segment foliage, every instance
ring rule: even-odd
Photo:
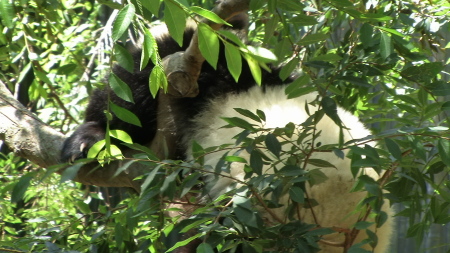
[[[219,40],[225,43],[230,72],[238,79],[242,58],[249,64],[256,81],[260,80],[260,69],[270,62],[283,65],[281,75],[286,78],[293,73],[300,77],[285,90],[288,97],[295,97],[315,91],[319,91],[321,112],[341,124],[333,109],[337,104],[359,116],[375,133],[369,138],[379,142],[379,148],[364,147],[363,142],[342,143],[322,148],[340,155],[342,150],[352,149],[356,176],[358,167],[373,166],[384,177],[377,183],[360,176],[356,189],[369,192],[365,202],[370,204],[374,213],[380,213],[376,198],[400,204],[398,215],[407,217],[409,222],[408,236],[420,243],[432,224],[448,224],[450,207],[450,152],[449,111],[450,105],[449,64],[449,3],[445,1],[363,1],[331,0],[323,1],[251,0],[251,25],[249,37],[255,47],[230,43],[207,27],[200,28],[200,50],[211,65],[215,65]],[[247,175],[253,178],[239,189],[225,194],[211,203],[199,204],[197,187],[206,171],[201,167],[203,154],[231,148],[228,144],[220,147],[193,147],[199,159],[195,161],[159,161],[145,148],[130,143],[145,153],[132,162],[145,162],[153,169],[143,177],[142,192],[138,195],[131,194],[117,203],[108,199],[109,193],[85,190],[73,182],[60,183],[51,169],[39,169],[6,152],[1,157],[1,232],[0,247],[17,251],[130,252],[164,252],[182,245],[197,237],[203,238],[197,252],[213,252],[213,247],[223,251],[241,245],[248,252],[261,252],[269,248],[277,248],[279,252],[314,252],[317,238],[330,231],[326,229],[311,230],[311,225],[291,222],[271,227],[261,227],[262,216],[252,208],[253,203],[263,205],[259,198],[270,190],[274,197],[268,207],[277,206],[277,191],[263,187],[262,164],[285,164],[273,182],[296,182],[288,195],[294,203],[304,203],[306,196],[302,192],[306,182],[326,180],[323,173],[290,167],[289,156],[280,155],[286,143],[278,140],[284,136],[292,137],[294,125],[270,131],[250,125],[250,119],[263,123],[264,115],[259,112],[240,111],[242,118],[225,119],[229,127],[239,127],[244,131],[239,140],[239,147],[251,152],[250,161],[242,160],[234,154],[229,154],[220,165],[236,162],[246,163]],[[199,15],[216,22],[218,18],[206,10],[211,9],[213,1],[138,0],[120,4],[108,2],[0,0],[0,78],[19,99],[47,123],[64,132],[72,130],[80,121],[87,97],[93,87],[102,86],[112,64],[116,62],[126,69],[134,66],[123,46],[130,29],[144,31],[142,69],[150,60],[157,66],[151,74],[151,93],[167,86],[152,36],[145,30],[146,24],[159,18],[166,22],[172,36],[180,43],[185,24],[184,17]],[[130,99],[129,92],[120,79],[111,75],[108,80],[114,91],[120,98]],[[180,207],[189,207],[195,216],[181,221],[165,214],[178,211]],[[125,121],[136,123],[132,114],[111,103],[109,110]],[[199,228],[198,233],[174,246],[173,236],[179,231],[186,232],[191,228]],[[108,151],[102,157],[121,155],[106,139]],[[126,134],[110,131],[110,135],[127,143],[129,139]],[[308,161],[318,168],[333,166],[322,161]],[[294,140],[300,145],[310,132],[306,131]],[[357,228],[363,230],[368,227],[362,221]],[[305,154],[318,151],[298,148]],[[356,245],[352,250],[359,252]]]

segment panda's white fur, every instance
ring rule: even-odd
[[[258,109],[263,110],[266,116],[265,127],[269,128],[284,127],[287,123],[302,124],[308,117],[305,108],[305,103],[310,102],[316,99],[317,93],[310,94],[293,99],[287,99],[283,86],[267,87],[264,92],[260,87],[253,87],[247,92],[236,94],[231,94],[223,98],[212,100],[206,110],[194,119],[193,133],[185,139],[184,143],[188,150],[193,139],[204,148],[234,142],[233,137],[243,130],[238,128],[220,128],[226,124],[221,117],[243,117],[232,108],[242,108],[254,112]],[[318,222],[322,227],[351,228],[360,214],[351,213],[360,201],[366,196],[366,192],[349,192],[355,182],[350,170],[350,162],[349,158],[341,159],[332,153],[321,152],[314,154],[312,158],[327,160],[338,168],[321,168],[328,178],[324,183],[312,186],[308,190],[310,197],[318,201],[319,205],[313,208]],[[366,137],[371,134],[357,118],[345,110],[338,108],[338,115],[348,130],[344,130],[344,141]],[[324,116],[316,126],[317,130],[322,131],[317,141],[323,144],[338,144],[339,128],[329,117]],[[392,226],[392,219],[388,219],[384,225],[375,231],[378,237],[378,244],[374,252],[386,252],[390,241]],[[235,181],[227,177],[221,177],[211,185],[211,196],[216,197],[236,186]],[[244,181],[243,163],[232,163],[229,176]],[[208,154],[205,158],[205,165],[215,166],[225,151]],[[309,209],[302,209],[299,218],[306,223],[315,223]],[[324,237],[324,240],[335,242],[344,242],[345,238],[343,234],[335,233]],[[342,252],[343,248],[321,244],[322,252]],[[372,168],[366,168],[364,173],[375,179],[380,177]],[[355,242],[358,242],[368,237],[362,230]],[[284,219],[284,208],[278,208],[275,212]],[[391,211],[386,203],[382,209],[391,217]],[[239,155],[249,160],[249,154],[243,150]],[[311,114],[317,109],[313,106],[309,106]],[[265,173],[273,173],[266,168]],[[284,201],[289,200],[286,195]],[[256,122],[250,122],[256,124],[261,124]]]

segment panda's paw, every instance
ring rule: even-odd
[[[61,162],[66,163],[71,163],[79,159],[86,158],[89,150],[95,143],[103,139],[105,135],[105,131],[103,127],[100,126],[98,122],[88,122],[79,126],[75,132],[69,137],[65,140],[63,146],[61,154]]]

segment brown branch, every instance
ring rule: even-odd
[[[44,123],[34,114],[28,110],[18,101],[13,96],[4,83],[0,81],[0,140],[11,149],[13,153],[30,161],[38,166],[46,168],[60,164],[59,157],[65,137],[59,132]],[[82,167],[78,173],[74,180],[85,184],[109,187],[131,187],[139,191],[140,187],[138,181],[132,180],[136,177],[143,174],[148,168],[141,164],[136,163],[126,171],[114,177],[115,172],[123,163],[123,161],[116,161],[105,167],[95,168],[97,163],[92,163]],[[129,151],[127,155],[131,155],[133,151]],[[54,170],[61,173],[63,170]]]

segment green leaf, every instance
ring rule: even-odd
[[[317,18],[313,16],[309,16],[301,13],[297,13],[295,17],[291,18],[288,22],[293,23],[298,26],[310,26],[318,24]]]
[[[145,179],[141,186],[141,193],[144,193],[145,191],[148,187],[155,179],[155,178],[159,171],[160,167],[162,167],[162,165],[159,165],[154,168],[152,168],[150,172],[146,178]]]
[[[275,62],[277,61],[277,57],[274,54],[274,53],[267,49],[263,47],[256,47],[248,45],[246,48],[248,49],[248,51],[258,62],[263,63],[268,63]]]
[[[214,251],[212,247],[207,243],[202,243],[197,247],[196,252],[197,253],[214,253]]]
[[[248,64],[252,75],[255,81],[258,85],[261,85],[262,79],[262,74],[260,66],[258,62],[255,58],[254,58],[248,54],[244,54],[244,58],[245,58]]]
[[[200,23],[198,27],[198,35],[199,49],[203,56],[210,65],[215,69],[216,69],[218,59],[219,55],[219,39],[216,33],[214,33],[208,25],[201,23]]]
[[[132,92],[128,85],[124,82],[117,76],[113,73],[111,73],[109,77],[109,83],[111,88],[118,97],[128,102],[134,103]]]
[[[224,159],[225,161],[230,162],[247,163],[246,159],[242,157],[238,156],[227,156]]]
[[[116,170],[113,176],[112,176],[113,178],[118,176],[118,175],[124,171],[126,171],[132,164],[136,162],[135,160],[131,160],[127,161],[118,168]]]
[[[183,179],[182,185],[182,189],[183,189],[180,195],[180,199],[181,198],[187,194],[195,185],[199,185],[200,184],[200,180],[199,179],[203,176],[201,173],[195,172]]]
[[[296,202],[301,204],[304,203],[304,194],[303,190],[299,187],[294,187],[296,186],[289,188],[289,194],[291,199]]]
[[[173,250],[186,245],[190,243],[192,241],[200,237],[201,235],[202,237],[202,233],[198,233],[200,234],[197,234],[182,241],[178,241],[175,245],[167,250],[166,253],[170,252],[174,251]]]
[[[378,29],[389,33],[395,35],[402,37],[405,37],[406,35],[401,33],[394,29],[384,27],[376,26],[374,27]]]
[[[296,58],[291,59],[288,63],[283,66],[279,74],[280,78],[283,80],[287,79],[292,73],[294,70],[298,68],[299,61],[298,57],[294,57]]]
[[[234,206],[233,211],[236,215],[236,217],[241,223],[254,228],[258,228],[260,224],[254,211],[245,207],[246,206],[240,205],[235,205],[235,208]]]
[[[131,144],[133,144],[133,142],[130,136],[125,131],[121,130],[110,130],[109,132],[110,136],[122,141],[123,142]]]
[[[383,59],[385,59],[393,53],[393,46],[390,34],[384,33],[382,31],[381,35],[380,44],[380,54]]]
[[[122,37],[123,33],[127,30],[133,19],[135,15],[135,8],[133,4],[129,4],[124,7],[124,8],[120,10],[114,22],[112,32],[112,37],[113,41],[116,41]]]
[[[283,167],[279,170],[279,172],[280,174],[287,177],[294,177],[302,175],[305,175],[307,172],[299,167],[294,165],[287,165]]]
[[[393,18],[389,16],[384,15],[380,13],[365,13],[361,15],[357,18],[363,21],[370,22],[384,22],[392,20]]]
[[[400,161],[402,158],[402,153],[399,146],[398,145],[394,140],[387,138],[385,138],[385,143],[390,153],[396,160]]]
[[[360,221],[355,224],[355,228],[359,230],[367,229],[374,224],[373,223],[373,222],[364,221]]]
[[[226,117],[222,117],[222,119],[226,121],[226,122],[232,126],[238,127],[241,128],[248,130],[254,131],[254,126],[255,125],[251,124],[243,119],[236,117],[229,117],[231,118]]]
[[[228,69],[236,82],[238,82],[238,80],[242,70],[242,58],[239,49],[237,48],[233,45],[227,42],[224,43],[225,47],[225,55]]]
[[[365,49],[372,46],[374,42],[373,39],[373,26],[367,23],[364,23],[361,27],[360,32],[359,30],[360,36],[360,40]]]
[[[160,88],[162,88],[166,91],[168,84],[167,78],[164,72],[164,71],[160,65],[156,65],[152,70],[149,81],[150,90],[153,97],[155,98]]]
[[[277,0],[279,1],[275,1],[278,7],[285,10],[290,11],[298,12],[301,13],[305,7],[305,6],[300,3],[300,1],[284,0]]]
[[[15,186],[14,187],[11,194],[11,201],[12,203],[16,203],[23,199],[24,196],[27,190],[30,185],[30,181],[34,178],[29,174],[25,174],[27,175],[22,176]]]
[[[119,65],[125,69],[129,72],[133,72],[134,70],[134,63],[133,58],[129,52],[125,48],[118,44],[115,44],[114,47],[114,56]]]
[[[330,37],[326,34],[322,33],[314,33],[316,34],[311,34],[307,35],[301,39],[298,43],[298,45],[308,45],[316,43],[323,42]]]
[[[362,87],[367,87],[367,88],[371,87],[371,86],[364,77],[346,76],[341,76],[343,77],[339,77],[338,80],[342,80]]]
[[[337,112],[337,106],[334,100],[331,98],[327,96],[326,96],[322,98],[321,104],[324,110],[325,114],[329,117],[339,126],[343,125],[342,124]]]
[[[165,22],[169,31],[169,32],[173,39],[177,42],[180,47],[183,45],[183,36],[186,24],[186,15],[185,11],[181,8],[181,6],[176,5],[173,1],[165,0],[164,2],[166,6],[165,5],[164,14]]]
[[[427,88],[431,90],[434,96],[446,96],[450,95],[450,82],[438,81],[427,85]]]
[[[68,75],[74,71],[75,71],[78,66],[76,65],[78,64],[67,64],[62,66],[58,69],[57,73],[60,75]]]
[[[309,182],[311,186],[319,184],[325,182],[328,178],[325,173],[324,173],[319,169],[314,169],[309,171],[309,175],[310,179]]]
[[[164,181],[160,189],[160,192],[164,194],[164,196],[168,197],[169,199],[173,199],[175,193],[176,185],[176,180],[178,176],[179,171],[175,171],[170,174],[170,175],[165,177]]]
[[[428,173],[433,174],[437,174],[442,172],[446,167],[446,166],[442,161],[438,161],[438,162],[433,163],[435,164],[430,165],[427,171]]]
[[[70,166],[64,169],[64,170],[61,175],[60,183],[66,182],[67,181],[72,180],[77,176],[79,169],[85,164],[83,163],[77,163],[75,164]]]
[[[311,92],[315,91],[315,87],[307,85],[310,83],[310,78],[307,74],[298,78],[288,85],[285,90],[285,94],[288,95],[289,100],[290,99],[311,93]],[[310,102],[312,101],[307,101]]]
[[[329,54],[320,55],[310,60],[313,61],[320,61],[331,62],[338,61],[342,60],[342,57],[334,53],[327,53]]]
[[[142,126],[139,119],[135,114],[128,110],[124,108],[114,104],[115,103],[110,102],[110,106],[111,110],[117,117],[118,118],[123,121],[140,127]]]
[[[266,146],[275,156],[279,158],[280,156],[281,149],[281,145],[276,136],[270,133],[266,135],[265,142]]]
[[[189,8],[191,9],[190,10],[205,18],[218,24],[224,24],[230,26],[232,25],[228,23],[222,19],[215,13],[213,12],[197,6],[193,6]]]
[[[261,121],[260,117],[255,114],[252,112],[246,109],[238,108],[232,108],[240,114],[255,121],[260,122],[261,122]]]
[[[141,0],[140,3],[148,10],[154,15],[157,17],[159,16],[159,12],[161,3],[163,1],[159,0]]]
[[[263,161],[261,155],[258,150],[253,150],[250,155],[250,165],[254,173],[255,173],[258,175],[262,175]]]
[[[401,75],[402,77],[412,81],[430,83],[435,76],[439,73],[444,69],[444,65],[440,62],[433,62],[431,63],[426,63],[422,64],[422,65],[409,67],[401,71]]]
[[[227,30],[218,30],[216,32],[228,40],[235,44],[239,47],[246,48],[246,46],[239,37],[235,34]]]
[[[0,19],[6,26],[7,27],[11,29],[14,27],[14,22],[13,22],[16,16],[14,10],[13,1],[9,0],[1,0],[0,5],[0,15],[1,19]]]
[[[338,7],[347,7],[347,8],[355,6],[354,5],[354,4],[348,0],[330,0],[330,1],[332,4],[337,6]]]
[[[87,158],[96,158],[97,156],[100,152],[105,146],[106,142],[105,140],[101,140],[97,142],[89,149],[87,156]]]
[[[445,139],[439,139],[438,144],[439,155],[443,163],[450,167],[450,141]]]
[[[308,159],[307,163],[317,167],[328,167],[337,168],[334,165],[329,162],[325,160],[319,159]]]
[[[150,59],[154,60],[153,59],[153,55],[155,54],[157,46],[156,41],[152,34],[151,34],[148,30],[144,32],[144,40],[143,40],[141,57],[140,66],[140,70],[143,70],[147,65]],[[152,62],[156,65],[158,63],[156,62]]]
[[[450,111],[450,101],[446,101],[448,102],[444,102],[441,107],[441,110],[444,111]]]

